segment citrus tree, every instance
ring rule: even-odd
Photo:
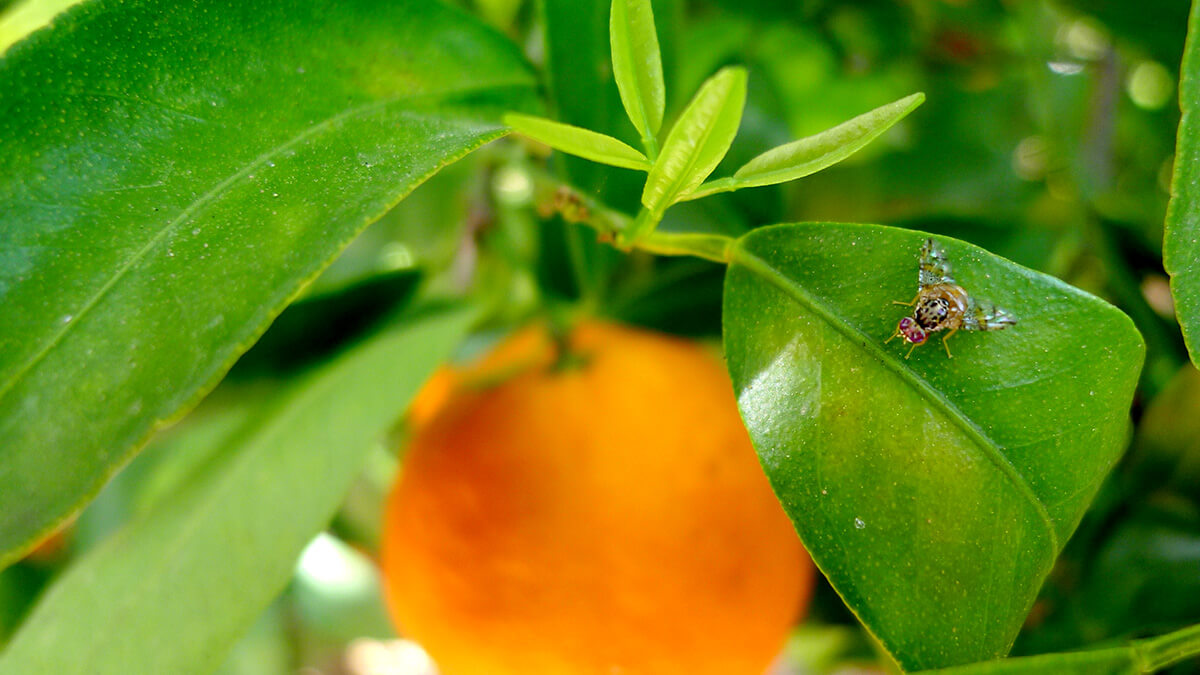
[[[828,585],[817,589],[816,619],[853,629],[863,651],[902,669],[972,673],[1151,672],[1200,653],[1196,583],[1200,513],[1194,489],[1197,383],[1184,349],[1196,354],[1197,100],[1200,48],[1174,3],[1152,3],[1142,14],[1036,3],[1021,9],[932,7],[840,9],[833,3],[546,0],[535,5],[482,0],[469,9],[434,2],[214,3],[90,0],[27,26],[38,3],[17,4],[0,17],[0,251],[0,551],[7,615],[0,673],[211,673],[292,579],[297,555],[330,524],[346,541],[377,544],[383,488],[363,470],[389,458],[378,446],[412,446],[406,473],[432,482],[397,489],[388,507],[383,568],[392,609],[436,650],[487,613],[438,615],[458,576],[426,602],[421,540],[487,555],[487,527],[513,492],[492,492],[479,537],[458,541],[427,518],[457,508],[441,498],[474,469],[480,447],[545,448],[560,427],[586,431],[565,446],[580,447],[612,430],[615,452],[659,455],[659,471],[632,477],[648,514],[687,505],[664,529],[699,546],[704,528],[684,523],[759,523],[779,505]],[[534,318],[551,345],[479,379],[400,421],[420,386],[443,362],[475,351]],[[787,630],[806,566],[791,530],[752,525],[727,547],[760,551],[765,583],[747,606]],[[718,413],[684,415],[729,391],[699,351],[682,358],[595,316],[696,336],[718,333],[741,427]],[[746,481],[765,475],[773,500],[731,493],[715,504],[681,494],[706,482],[705,457],[739,447],[746,432],[757,456]],[[654,643],[679,656],[666,672],[703,653],[682,599],[653,581],[636,597],[673,608],[675,626]],[[569,533],[590,523],[594,466],[581,457],[552,471],[553,485],[580,504],[555,531]],[[84,509],[73,548],[47,569],[32,559]],[[563,610],[560,626],[538,626],[503,644],[530,651],[574,618]],[[603,669],[602,634],[592,634],[575,672]],[[525,659],[512,672],[571,672],[572,665]],[[460,672],[498,672],[455,646]],[[585,373],[597,389],[571,390],[562,372]],[[948,80],[965,93],[951,106],[934,97]],[[734,642],[753,642],[752,622],[727,626]],[[1179,61],[1180,120],[1168,105]],[[1014,54],[1035,64],[1022,76],[1010,74]],[[642,377],[670,380],[679,389],[643,387]],[[481,575],[500,589],[514,574]]]

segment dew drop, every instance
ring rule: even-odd
[[[854,527],[860,530],[865,528],[865,522],[860,518],[856,517],[854,520]]]
[[[62,323],[67,324],[65,323],[69,323],[73,318],[73,315],[64,315],[61,319]]]

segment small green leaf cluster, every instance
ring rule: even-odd
[[[727,154],[740,125],[747,92],[747,70],[736,66],[723,68],[705,81],[672,125],[660,147],[659,136],[665,113],[665,87],[659,46],[650,0],[611,0],[610,36],[613,72],[623,106],[643,145],[642,152],[609,135],[535,116],[510,113],[503,120],[517,132],[560,151],[608,165],[647,172],[639,213],[629,226],[617,234],[620,246],[637,247],[657,226],[671,205],[722,192],[781,183],[807,176],[839,162],[857,152],[923,103],[923,93],[914,93],[810,137],[800,139],[769,150],[750,160],[731,176],[705,182]]]

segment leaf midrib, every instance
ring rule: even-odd
[[[1000,450],[1000,446],[969,420],[970,419],[940,392],[913,371],[900,363],[894,355],[884,350],[871,338],[854,327],[808,293],[803,288],[774,267],[745,248],[743,239],[737,240],[731,250],[731,264],[739,264],[775,286],[822,319],[834,329],[872,355],[941,411],[971,438],[987,458],[1032,505],[1042,521],[1047,535],[1050,553],[1043,564],[1048,568],[1059,552],[1059,543],[1054,523],[1046,508],[1024,477]]]
[[[187,206],[149,240],[119,268],[107,282],[72,315],[73,319],[56,333],[0,386],[1,403],[23,378],[53,351],[82,320],[128,273],[169,235],[181,226],[199,209],[219,199],[228,188],[281,153],[344,120],[407,100],[413,101],[447,99],[469,94],[512,86],[512,83],[494,83],[476,87],[468,87],[415,95],[404,95],[376,101],[347,109],[311,125],[286,141],[257,156],[247,164],[215,185]]]

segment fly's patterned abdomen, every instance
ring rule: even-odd
[[[924,297],[919,298],[913,313],[913,317],[922,328],[929,332],[940,330],[949,317],[950,309],[950,304],[945,298],[937,297]]]

